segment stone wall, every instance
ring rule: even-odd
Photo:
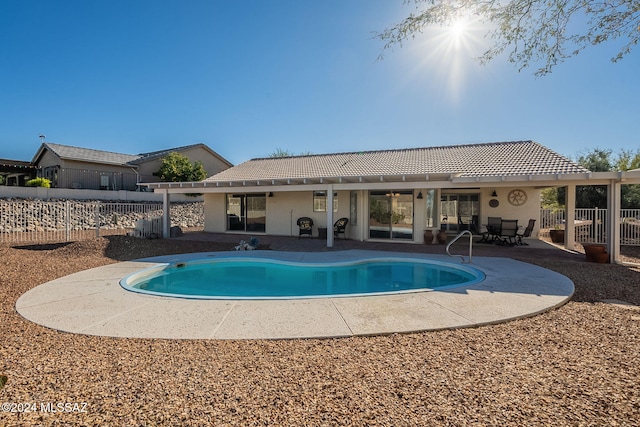
[[[44,201],[40,200],[6,199],[0,199],[0,233],[43,232],[52,232],[86,230],[125,230],[134,228],[139,219],[157,218],[162,216],[162,204],[156,203],[139,203],[63,200]],[[189,203],[171,203],[170,212],[172,220],[172,226],[178,226],[182,228],[199,228],[204,226],[204,202],[193,202]]]

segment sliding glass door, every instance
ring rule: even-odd
[[[469,229],[473,232],[477,232],[478,226],[479,204],[479,194],[474,193],[468,194],[442,194],[440,207],[441,217],[441,228],[446,231],[460,231]]]
[[[375,239],[413,239],[413,191],[370,191],[369,196],[369,237]]]
[[[266,232],[266,197],[262,192],[257,194],[227,194],[227,230],[232,231],[261,232]]]

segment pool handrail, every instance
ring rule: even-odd
[[[462,263],[471,263],[472,261],[472,252],[473,234],[468,230],[463,230],[463,231],[453,238],[452,241],[447,244],[446,249],[447,254],[452,257],[456,256],[460,256],[462,260]],[[465,262],[465,257],[462,255],[453,255],[449,252],[450,246],[463,236],[465,234],[469,234],[469,257],[468,262]]]

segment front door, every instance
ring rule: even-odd
[[[376,239],[402,239],[413,240],[413,191],[370,191],[369,196],[369,238]]]

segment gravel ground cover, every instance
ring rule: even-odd
[[[0,426],[59,425],[151,426],[254,425],[378,425],[408,426],[423,425],[475,426],[482,425],[627,426],[640,425],[640,309],[601,302],[612,298],[640,306],[640,267],[585,263],[582,258],[532,257],[529,261],[569,276],[577,286],[573,300],[562,307],[534,317],[491,326],[424,333],[318,340],[244,341],[121,339],[77,335],[54,331],[26,321],[14,311],[18,296],[39,284],[84,269],[136,258],[180,252],[230,250],[229,242],[174,240],[139,240],[123,236],[111,236],[76,243],[20,246],[0,246],[2,273],[0,279],[0,374],[9,378],[0,392]],[[639,262],[639,253],[625,252],[627,260]],[[25,411],[29,402],[29,413],[6,412],[6,408]]]

